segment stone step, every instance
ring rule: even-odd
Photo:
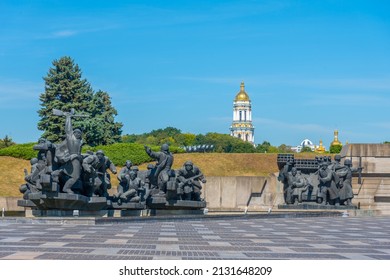
[[[385,202],[390,203],[390,184],[388,179],[382,179],[374,196],[374,200],[377,202]]]
[[[377,202],[372,206],[376,208],[374,209],[383,210],[389,209],[390,211],[390,204],[385,202]]]

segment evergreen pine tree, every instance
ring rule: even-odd
[[[76,118],[72,119],[72,124],[74,128],[80,128],[83,132],[83,137],[86,143],[91,146],[112,144],[121,140],[121,133],[122,123],[116,122],[114,119],[117,114],[116,109],[112,106],[110,97],[108,93],[100,90],[94,94],[92,87],[86,79],[82,79],[82,74],[78,65],[69,57],[63,57],[58,60],[55,60],[46,77],[44,77],[45,83],[45,92],[40,95],[40,99],[42,108],[38,112],[41,119],[38,124],[38,129],[43,130],[42,136],[53,142],[59,142],[65,135],[64,127],[65,118],[60,116],[53,115],[52,110],[57,109],[67,112],[74,108],[77,114],[89,115],[87,118]]]
[[[53,61],[53,67],[49,69],[49,71],[46,77],[44,77],[45,83],[45,92],[40,95],[40,99],[42,108],[38,112],[41,118],[38,124],[38,129],[44,131],[42,137],[54,142],[58,142],[65,135],[64,127],[65,117],[53,116],[52,110],[57,109],[67,112],[69,112],[73,107],[78,114],[88,114],[88,110],[93,96],[93,91],[86,79],[82,79],[82,74],[78,65],[69,57],[66,56]],[[82,126],[84,120],[75,120],[73,122],[73,126],[83,128]]]
[[[112,144],[121,140],[121,129],[123,124],[119,122],[115,122],[114,118],[117,114],[117,110],[112,106],[110,97],[107,92],[106,92],[100,90],[94,94],[88,110],[90,117],[86,120],[85,125],[85,131],[86,129],[85,138],[87,143],[92,146],[101,145],[105,145]]]

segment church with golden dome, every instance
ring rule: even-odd
[[[229,131],[231,131],[230,135],[241,139],[254,145],[254,127],[252,123],[252,115],[251,102],[248,95],[245,90],[244,82],[242,82],[240,87],[240,91],[237,93],[233,103],[233,121]]]

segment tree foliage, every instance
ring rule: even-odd
[[[214,145],[214,151],[218,152],[235,153],[252,153],[256,151],[253,145],[240,139],[231,136],[227,134],[213,133],[207,133],[206,135],[200,134],[196,135],[191,133],[183,133],[178,128],[168,127],[167,128],[154,130],[148,133],[137,135],[134,134],[130,135],[125,135],[121,138],[123,142],[144,144],[149,145],[160,145],[164,143],[167,143],[173,146],[182,147],[187,146],[210,145]]]
[[[311,148],[307,146],[306,146],[302,147],[302,148],[300,152],[302,153],[309,152],[313,152]]]
[[[15,145],[15,142],[13,142],[12,138],[7,135],[2,139],[0,139],[0,149],[12,146],[13,145]]]
[[[257,152],[262,153],[268,153],[270,149],[271,145],[270,142],[266,141],[263,141],[263,143],[258,145],[257,144],[256,150]]]
[[[95,93],[87,80],[82,78],[82,73],[79,67],[72,58],[66,56],[53,61],[53,67],[50,68],[46,77],[44,77],[45,85],[45,92],[40,95],[41,108],[38,112],[41,119],[38,124],[38,129],[43,131],[42,137],[54,142],[61,141],[65,134],[64,128],[65,118],[61,116],[54,116],[51,110],[58,109],[68,113],[73,107],[78,114],[85,114],[89,116],[88,118],[76,118],[72,119],[73,127],[82,129],[84,133],[83,138],[88,144],[93,146],[101,144],[111,144],[120,140],[122,123],[116,123],[114,119],[118,112],[112,107],[110,98],[107,92],[99,91]]]
[[[331,145],[329,151],[330,153],[335,154],[339,154],[342,148],[342,145]]]

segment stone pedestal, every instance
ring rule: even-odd
[[[338,206],[332,205],[310,204],[306,204],[302,203],[304,204],[292,205],[294,204],[288,205],[284,204],[282,205],[278,205],[278,209],[293,210],[353,210],[357,209],[357,206],[351,205],[353,206],[346,206],[342,205]]]
[[[206,207],[206,202],[204,201],[179,200],[166,200],[166,198],[161,196],[154,196],[156,197],[152,197],[148,198],[147,203],[146,201],[147,205],[150,209],[154,209],[185,210],[199,210]]]

